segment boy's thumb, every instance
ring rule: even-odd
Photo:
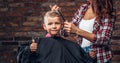
[[[67,20],[65,20],[65,22],[70,22]]]
[[[32,39],[32,43],[35,43],[35,41],[36,40]]]

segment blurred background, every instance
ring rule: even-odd
[[[82,3],[85,3],[85,0],[0,0],[0,63],[18,63],[16,62],[17,50],[18,46],[22,43],[26,42],[27,40],[31,40],[32,37],[42,37],[44,36],[46,32],[44,31],[42,27],[41,22],[43,18],[44,13],[49,10],[50,10],[49,5],[52,4],[57,4],[61,7],[64,17],[70,21],[74,14]],[[114,55],[113,56],[112,63],[120,63],[120,0],[114,0],[114,5],[116,17],[115,26],[113,33],[112,40],[112,50]]]

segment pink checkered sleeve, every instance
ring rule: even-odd
[[[94,41],[96,44],[99,44],[99,45],[107,45],[109,43],[109,40],[111,39],[111,36],[112,36],[112,31],[113,31],[113,19],[107,19],[107,18],[101,20],[101,23],[95,22],[94,27],[96,30],[93,31],[94,34],[95,34]],[[98,24],[96,25],[96,24]],[[99,25],[97,26],[97,25]],[[97,29],[97,28],[99,28]]]

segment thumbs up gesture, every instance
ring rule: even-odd
[[[32,43],[30,44],[30,48],[31,52],[35,52],[37,49],[37,44],[34,39],[32,39]]]

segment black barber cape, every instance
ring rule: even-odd
[[[50,38],[42,38],[36,39],[36,41],[38,44],[38,48],[36,52],[30,52],[30,45],[31,41],[30,40],[29,45],[24,46],[20,46],[18,50],[17,61],[19,63],[92,63],[92,62],[91,58],[87,55],[79,45],[71,41],[64,39],[60,37],[52,37]]]

